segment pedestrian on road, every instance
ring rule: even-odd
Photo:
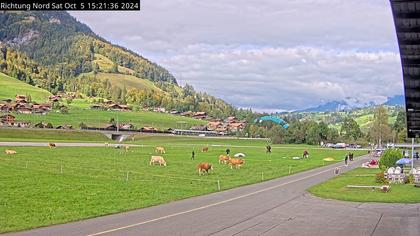
[[[348,166],[348,157],[350,156],[346,155],[345,158],[345,166]]]
[[[195,154],[194,149],[192,152],[191,159],[194,160],[195,156]]]

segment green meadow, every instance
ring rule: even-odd
[[[13,114],[17,120],[29,121],[33,124],[41,122],[49,122],[55,127],[59,125],[72,125],[75,129],[79,129],[79,126],[82,122],[88,126],[95,127],[104,127],[109,124],[112,118],[122,124],[131,123],[138,129],[145,126],[151,126],[160,130],[164,130],[170,128],[180,128],[185,129],[195,125],[203,125],[207,124],[207,121],[200,120],[191,118],[173,115],[165,113],[159,113],[147,111],[132,111],[124,112],[116,111],[94,110],[90,109],[91,105],[95,103],[90,99],[75,99],[69,106],[69,110],[67,114],[54,111],[50,112],[45,115],[29,114]]]
[[[323,158],[332,157],[340,161],[347,151],[340,150],[322,149],[308,146],[292,145],[274,145],[272,154],[265,154],[265,141],[225,139],[174,138],[172,143],[162,137],[143,138],[137,137],[133,142],[140,146],[131,147],[128,152],[111,147],[59,147],[52,149],[45,147],[3,147],[0,156],[0,213],[0,232],[6,232],[27,229],[89,218],[141,208],[219,191],[217,182],[220,181],[220,191],[303,171],[324,165]],[[232,154],[239,152],[246,153],[245,165],[238,169],[230,169],[228,165],[218,164],[218,156],[224,153],[226,146],[230,148]],[[168,163],[167,167],[149,166],[150,155],[155,155],[154,146],[164,146],[167,152],[163,155]],[[195,168],[199,162],[212,162],[215,168],[209,175],[199,176]],[[292,160],[292,156],[301,156],[304,149],[310,150],[311,158],[303,160]],[[17,155],[7,155],[2,151],[7,148],[17,150]],[[209,152],[200,152],[201,148],[209,145]],[[195,159],[191,160],[192,149],[197,153]],[[365,152],[359,151],[355,155],[359,155]]]
[[[375,174],[381,171],[378,169],[371,169],[357,168],[357,169],[344,173],[330,180],[315,186],[309,189],[309,192],[319,197],[346,201],[363,202],[373,202],[396,203],[420,203],[420,188],[415,188],[413,184],[391,184],[390,192],[384,193],[379,190],[372,191],[372,188],[347,188],[346,185],[376,186],[381,186],[386,184],[375,183]]]
[[[45,102],[51,94],[47,91],[30,85],[24,82],[11,77],[6,75],[2,73],[0,73],[0,100],[5,99],[12,99],[14,100],[16,95],[31,95],[32,100],[34,101],[41,102]]]

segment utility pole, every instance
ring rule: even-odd
[[[119,132],[119,118],[117,114],[117,123],[116,127],[117,125],[116,129],[117,127],[117,132]]]
[[[412,149],[411,158],[412,156],[411,163],[411,169],[415,168],[414,167],[414,139],[416,138],[412,138]]]

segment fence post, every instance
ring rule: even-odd
[[[27,170],[28,166],[28,162],[27,161],[25,167]]]
[[[264,178],[264,173],[262,171],[261,175],[261,179],[263,182]]]
[[[289,164],[289,174],[291,174],[291,168],[292,168]]]
[[[63,172],[63,165],[61,165],[60,173],[62,174]]]
[[[126,183],[128,181],[129,177],[129,171],[127,171],[126,176]]]
[[[222,190],[221,189],[220,184],[220,180],[218,179],[217,181],[218,191]]]

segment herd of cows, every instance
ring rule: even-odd
[[[229,165],[231,169],[236,168],[236,169],[240,168],[244,163],[245,165],[245,160],[240,158],[231,158],[229,154],[224,155],[223,153],[222,155],[220,155],[218,160],[219,164],[225,164]],[[204,173],[208,174],[210,170],[213,170],[213,164],[206,162],[202,162],[197,165],[197,170],[199,175],[206,174]],[[150,160],[149,165],[153,165],[157,164],[160,166],[166,166],[167,164],[166,160],[161,156],[156,156],[152,155]],[[155,152],[161,154],[166,154],[166,151],[164,147],[163,147],[157,146],[159,147],[155,147]],[[203,152],[208,152],[210,148],[206,147],[204,147],[200,150]]]
[[[240,158],[233,158],[228,154],[221,154],[218,159],[218,163],[221,164],[229,165],[231,169],[235,168],[237,169],[241,167],[241,166],[245,164],[245,160]],[[197,170],[199,175],[205,174],[209,174],[209,170],[213,170],[213,164],[206,162],[202,162],[197,165]],[[152,155],[149,162],[149,165],[153,165],[157,164],[160,166],[167,166],[167,163],[163,156]],[[155,153],[160,154],[166,154],[166,151],[164,147],[159,146],[155,148]],[[130,147],[127,145],[116,145],[114,148],[123,149],[128,153]],[[17,153],[15,150],[7,149],[4,151],[6,155],[13,155]],[[53,143],[48,143],[48,148],[55,148],[57,144]],[[210,148],[204,147],[200,150],[203,152],[208,152]],[[106,142],[105,146],[109,146]]]

